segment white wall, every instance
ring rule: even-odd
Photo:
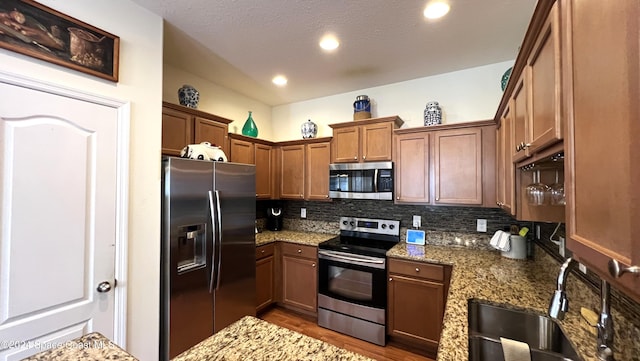
[[[434,100],[439,102],[443,112],[443,124],[493,119],[502,95],[500,84],[502,75],[515,61],[508,61],[499,63],[397,83],[345,93],[274,107],[272,113],[273,128],[277,131],[270,140],[279,141],[302,139],[300,129],[302,123],[310,119],[318,125],[318,137],[332,136],[332,130],[327,124],[347,122],[353,120],[353,103],[357,95],[366,94],[372,101],[372,117],[380,117],[397,115],[406,122],[403,127],[415,127],[424,125],[423,113],[427,102]]]
[[[188,83],[199,91],[199,99],[198,110],[217,115],[235,121],[229,124],[229,132],[240,134],[243,126],[248,116],[248,111],[252,111],[252,117],[258,129],[258,138],[265,139],[273,139],[271,110],[270,106],[199,77],[179,68],[164,63],[163,100],[170,103],[179,104],[177,92],[179,88]]]
[[[161,102],[162,98],[162,19],[128,0],[64,0],[37,0],[41,3],[120,37],[120,53],[119,82],[115,83],[14,53],[0,48],[0,63],[3,71],[110,98],[131,102],[129,207],[129,257],[128,282],[121,282],[119,286],[127,287],[129,299],[128,306],[127,350],[141,360],[158,360],[159,306],[160,205]]]

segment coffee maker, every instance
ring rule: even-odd
[[[281,207],[268,207],[267,210],[267,220],[266,225],[268,230],[274,231],[278,231],[282,230],[283,220],[283,215]]]

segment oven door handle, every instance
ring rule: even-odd
[[[356,257],[346,256],[340,253],[329,251],[320,250],[322,251],[318,251],[319,255],[324,256],[328,258],[332,258],[344,260],[349,261],[366,263],[377,264],[384,264],[386,260],[382,259],[363,257]]]

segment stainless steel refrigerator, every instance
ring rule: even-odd
[[[161,360],[172,358],[246,315],[255,315],[255,166],[235,163],[215,162],[167,157],[163,159],[162,188],[161,318],[160,350]]]

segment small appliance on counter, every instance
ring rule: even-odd
[[[283,220],[282,207],[271,207],[267,209],[267,223],[266,225],[268,230],[274,231],[278,231],[282,230]]]

